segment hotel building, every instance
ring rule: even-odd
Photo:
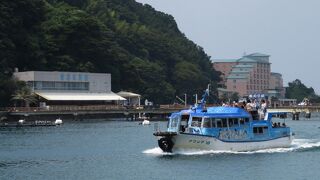
[[[277,73],[271,73],[271,64],[269,61],[269,55],[258,53],[254,53],[249,55],[245,55],[239,59],[221,59],[213,60],[213,67],[217,70],[223,73],[222,74],[220,85],[223,85],[226,90],[236,92],[241,96],[247,96],[255,94],[267,94],[270,88],[275,89],[276,86],[279,89],[283,89],[282,80],[281,74]],[[277,74],[277,76],[273,76],[273,74]]]

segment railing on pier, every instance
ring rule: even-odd
[[[43,112],[72,111],[103,111],[112,110],[116,111],[135,110],[143,110],[143,109],[147,110],[151,109],[168,110],[183,109],[186,107],[179,105],[161,105],[157,107],[151,106],[131,106],[111,105],[96,105],[82,106],[68,105],[70,106],[62,105],[58,105],[60,106],[56,106],[36,107],[12,107],[2,108],[2,111],[11,112]]]
[[[187,109],[190,107],[186,107],[183,105],[171,105],[149,106],[132,106],[110,105],[93,105],[85,106],[67,105],[69,106],[63,105],[52,105],[54,106],[38,107],[12,107],[0,108],[0,112],[55,112],[77,111],[124,111],[129,110],[133,111],[154,110],[172,110]],[[316,106],[312,105],[313,106],[293,106],[279,107],[267,108],[271,111],[276,111],[297,112],[320,112],[320,105]],[[206,107],[210,107],[215,105],[209,105]]]

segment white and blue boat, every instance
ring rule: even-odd
[[[248,112],[244,109],[235,107],[204,107],[206,94],[208,94],[206,90],[206,93],[198,106],[188,110],[184,110],[171,114],[168,124],[167,130],[163,132],[158,131],[153,134],[158,137],[158,146],[165,152],[173,152],[180,149],[212,150],[215,151],[251,151],[263,149],[290,147],[293,139],[292,133],[289,127],[284,124],[272,123],[272,116],[274,113],[267,112],[264,119],[258,119],[256,115]]]

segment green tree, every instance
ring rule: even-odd
[[[12,102],[13,101],[19,102],[23,104],[23,106],[28,107],[30,107],[31,102],[32,103],[36,103],[37,101],[35,94],[32,93],[29,87],[25,86],[23,87],[22,88],[17,90],[14,94],[12,98]]]
[[[12,92],[15,92],[16,90],[25,86],[25,83],[21,81],[17,81],[16,79],[9,77],[7,76],[9,75],[1,75],[0,73],[0,106],[9,106],[11,101]]]
[[[176,95],[185,93],[190,94],[200,93],[210,83],[214,89],[220,75],[212,67],[209,57],[200,46],[187,39],[179,30],[177,24],[172,16],[156,10],[149,5],[138,3],[134,0],[2,0],[0,4],[0,71],[0,80],[1,90],[12,82],[5,80],[11,75],[14,68],[18,67],[20,71],[33,70],[68,71],[111,73],[112,77],[112,91],[127,90],[137,92],[156,103],[171,103]],[[5,94],[12,95],[14,91],[9,91]]]
[[[301,101],[305,98],[312,99],[313,99],[317,97],[313,88],[311,87],[309,88],[304,85],[299,79],[297,79],[293,81],[288,83],[288,87],[286,89],[286,98],[298,99],[296,100]]]

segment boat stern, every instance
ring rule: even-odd
[[[172,151],[174,145],[174,141],[173,143],[172,137],[177,135],[177,133],[175,132],[154,132],[153,135],[157,137],[158,137],[158,145],[163,151],[164,152],[172,152]]]

